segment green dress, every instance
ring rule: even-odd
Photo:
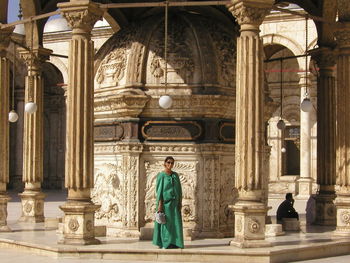
[[[159,200],[163,200],[164,207],[164,211],[166,218],[166,223],[162,224],[154,223],[153,244],[158,246],[161,248],[167,248],[171,245],[174,245],[180,248],[184,248],[182,219],[181,214],[179,207],[179,203],[182,199],[182,192],[180,180],[178,174],[174,172],[170,175],[169,175],[163,171],[157,175],[156,188],[156,209],[158,209]]]

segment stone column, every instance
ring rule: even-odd
[[[336,165],[335,169],[336,173],[336,196],[335,203],[337,211],[337,225],[335,234],[348,236],[350,233],[350,132],[349,134],[350,126],[350,105],[349,101],[350,95],[350,14],[350,7],[347,0],[337,0],[338,8],[339,20],[337,23],[336,39],[338,47],[337,74],[336,101],[336,129],[337,133],[336,140]]]
[[[94,91],[93,80],[94,72],[93,68],[94,56],[94,46],[91,40],[91,32],[94,25],[97,20],[101,19],[103,12],[98,5],[90,1],[87,0],[83,1],[72,1],[68,3],[57,4],[72,29],[72,38],[70,42],[69,59],[69,78],[67,98],[67,116],[65,180],[65,187],[68,188],[68,201],[60,207],[65,212],[64,221],[63,239],[59,243],[70,244],[77,244],[86,245],[99,243],[99,240],[95,239],[94,226],[94,215],[95,211],[98,207],[91,202],[91,197],[90,192],[93,187],[94,157],[93,115],[94,107]]]
[[[300,109],[300,177],[297,182],[298,192],[297,199],[308,199],[312,192],[311,162],[311,116],[312,112],[305,112]],[[308,83],[310,83],[309,73],[305,77],[305,73],[299,74],[300,78],[299,85],[301,88],[301,94],[300,98],[302,103],[306,89],[308,89],[310,95],[310,85],[307,88],[306,78],[308,78]]]
[[[50,58],[49,56],[52,51],[44,48],[35,48],[32,52],[22,48],[19,52],[27,67],[27,75],[25,79],[25,103],[31,102],[35,102],[37,106],[37,111],[32,114],[24,112],[23,156],[23,177],[22,179],[25,184],[24,188],[24,192],[20,194],[22,205],[22,214],[18,221],[25,222],[30,222],[35,223],[44,221],[44,194],[41,190],[41,184],[43,180],[43,119],[43,81],[41,73],[43,63]]]
[[[7,52],[7,48],[9,44],[10,37],[14,28],[10,28],[6,29],[0,30],[0,232],[10,231],[10,229],[7,225],[7,204],[9,199],[10,199],[6,191],[9,180],[9,127],[8,114],[10,110],[9,104],[10,76],[10,67],[8,58],[6,56]]]
[[[335,181],[336,177],[335,170],[336,153],[335,149],[336,129],[335,109],[334,105],[336,105],[334,68],[336,61],[335,53],[332,49],[323,47],[312,52],[312,57],[317,63],[319,70],[317,81],[317,182],[319,186],[319,190],[316,196],[316,219],[315,223],[319,225],[336,225],[336,212],[334,203],[335,195]]]
[[[234,0],[229,8],[237,20],[240,25],[240,36],[237,40],[237,77],[236,100],[236,118],[235,175],[235,184],[239,194],[238,201],[232,207],[235,213],[235,238],[230,244],[241,247],[253,247],[270,246],[269,242],[265,241],[265,220],[268,209],[265,202],[264,183],[266,176],[264,166],[265,140],[264,113],[264,84],[263,61],[264,57],[262,43],[259,36],[259,26],[272,7],[273,1],[257,2],[252,1]]]

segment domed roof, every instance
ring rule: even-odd
[[[54,32],[67,31],[71,30],[67,23],[66,19],[62,17],[60,17],[58,18],[52,19],[48,21],[45,25],[44,29],[44,33],[50,33]]]

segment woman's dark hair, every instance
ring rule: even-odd
[[[171,156],[167,156],[169,157],[166,157],[164,162],[167,162],[169,160],[175,161],[173,157]]]

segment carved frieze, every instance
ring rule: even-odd
[[[148,121],[143,125],[142,130],[142,134],[145,139],[150,140],[196,140],[202,133],[202,127],[197,122],[193,121]]]

